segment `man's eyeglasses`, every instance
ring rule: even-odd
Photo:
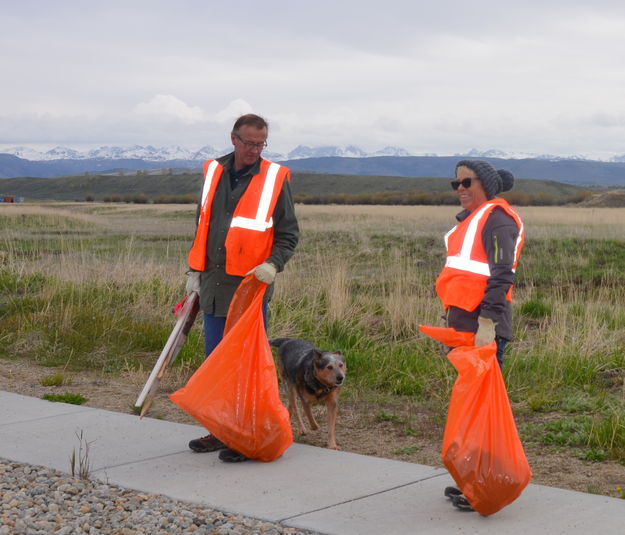
[[[451,185],[453,190],[457,190],[461,184],[465,189],[466,189],[470,188],[472,183],[472,178],[469,177],[459,181],[451,181]]]
[[[256,143],[248,141],[245,140],[241,138],[239,134],[234,133],[233,135],[244,145],[249,148],[258,149],[262,150],[263,149],[267,147],[267,142],[265,141],[261,143]]]

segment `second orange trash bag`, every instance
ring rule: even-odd
[[[496,343],[478,347],[473,345],[474,335],[445,328],[421,326],[420,331],[450,347],[455,347],[446,355],[459,374],[452,390],[445,429],[441,456],[443,463],[472,507],[484,516],[492,514],[514,501],[528,484],[532,474],[517,431],[502,375],[496,359]]]
[[[252,459],[268,462],[278,459],[293,442],[289,413],[280,400],[277,375],[262,316],[262,301],[267,285],[257,280],[252,274],[241,282],[230,306],[223,339],[190,379],[186,386],[170,395],[170,399],[193,417],[230,448]]]

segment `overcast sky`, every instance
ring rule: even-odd
[[[286,152],[301,144],[315,146],[353,144],[372,151],[388,145],[403,147],[415,154],[456,154],[472,149],[599,157],[625,154],[625,1],[523,0],[352,1],[194,0],[55,1],[2,0],[1,9],[0,147],[24,145],[42,148],[62,145],[80,149],[104,145],[204,146],[227,147],[234,117],[251,111],[265,116],[270,124],[270,151]]]

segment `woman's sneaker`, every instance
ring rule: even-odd
[[[190,449],[198,453],[211,452],[223,449],[227,447],[224,443],[214,436],[212,435],[208,435],[201,438],[195,439],[190,441],[188,445]]]
[[[452,504],[459,509],[463,511],[474,511],[474,510],[468,501],[464,496],[460,495],[452,497]]]
[[[240,453],[228,448],[221,450],[219,454],[219,459],[223,461],[223,462],[232,463],[247,461],[248,459],[247,457]]]
[[[445,496],[451,499],[455,496],[463,495],[462,494],[462,493],[458,488],[449,486],[451,487],[445,487],[444,494]]]

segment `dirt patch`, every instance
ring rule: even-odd
[[[341,401],[337,429],[337,440],[342,450],[361,454],[441,467],[440,452],[444,424],[436,413],[411,399],[386,396],[381,400],[366,400],[344,396]],[[133,413],[133,405],[149,373],[128,372],[118,376],[92,372],[60,372],[66,383],[58,386],[41,386],[41,379],[59,373],[57,368],[41,367],[29,361],[0,359],[0,390],[39,398],[46,393],[77,393],[89,399],[84,405],[124,413]],[[570,451],[560,451],[555,448],[536,443],[524,444],[533,475],[532,483],[611,496],[621,496],[616,487],[625,488],[625,466],[615,462],[591,462],[580,460]],[[188,372],[173,370],[166,376],[159,394],[147,416],[183,423],[198,424],[170,401],[167,396],[186,382]],[[295,437],[298,442],[325,448],[327,440],[324,409],[316,406],[315,414],[322,428],[308,435]]]

